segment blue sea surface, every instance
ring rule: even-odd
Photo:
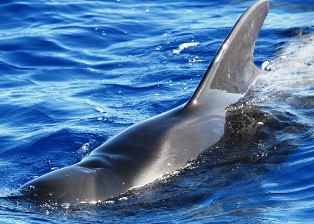
[[[191,97],[213,57],[239,17],[254,1],[223,0],[215,1],[164,1],[113,0],[109,1],[71,1],[49,0],[27,1],[5,0],[0,3],[0,147],[0,223],[88,223],[92,222],[147,223],[303,223],[314,221],[314,122],[314,37],[314,0],[296,1],[270,0],[270,11],[261,30],[254,53],[255,63],[260,68],[265,61],[274,65],[268,69],[276,72],[276,76],[265,76],[250,89],[246,97],[228,109],[225,134],[218,143],[193,160],[184,168],[144,187],[133,189],[120,196],[98,204],[39,204],[26,198],[12,195],[22,185],[32,179],[56,169],[76,163],[107,139],[133,124],[173,108],[185,102]],[[186,43],[191,43],[184,50],[179,46]]]

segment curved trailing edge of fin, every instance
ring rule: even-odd
[[[256,67],[253,60],[253,56],[256,40],[265,19],[268,13],[269,6],[267,0],[263,0],[257,2],[247,9],[239,19],[221,46],[208,68],[198,87],[187,105],[193,104],[203,98],[201,94],[207,94],[209,89],[223,90],[229,93],[244,94],[255,79],[257,75],[264,72],[260,69]]]

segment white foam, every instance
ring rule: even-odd
[[[175,54],[178,54],[183,50],[190,47],[195,47],[199,45],[201,43],[195,42],[192,42],[188,43],[184,43],[180,45],[179,44],[179,48],[175,50],[173,50],[174,55]]]

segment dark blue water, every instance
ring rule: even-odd
[[[271,75],[266,75],[251,88],[245,98],[228,109],[225,134],[219,142],[179,171],[140,189],[134,189],[118,197],[96,205],[38,204],[24,198],[10,196],[19,186],[36,177],[56,169],[75,163],[108,138],[132,124],[180,105],[189,99],[218,48],[238,18],[254,1],[142,1],[131,0],[111,1],[39,1],[25,2],[12,0],[0,2],[0,145],[0,222],[5,223],[58,223],[62,221],[72,223],[96,222],[145,223],[201,223],[218,222],[258,223],[309,222],[314,219],[314,177],[313,173],[314,159],[314,47],[314,4],[312,0],[302,1],[270,1],[270,12],[261,31],[255,51],[255,62],[259,67],[266,61],[271,61]],[[195,45],[180,51],[179,46],[184,43],[195,43]]]

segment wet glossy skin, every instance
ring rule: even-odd
[[[225,119],[225,108],[241,98],[255,79],[262,71],[256,68],[253,61],[253,53],[256,39],[268,11],[268,2],[260,1],[251,6],[241,17],[225,41],[210,65],[197,89],[188,103],[129,127],[97,148],[80,162],[76,164],[47,174],[29,182],[21,187],[22,192],[36,198],[67,202],[79,202],[84,201],[88,202],[104,200],[122,193],[133,187],[144,185],[167,173],[175,171],[186,164],[188,160],[196,157],[203,151],[218,141],[223,135]]]

